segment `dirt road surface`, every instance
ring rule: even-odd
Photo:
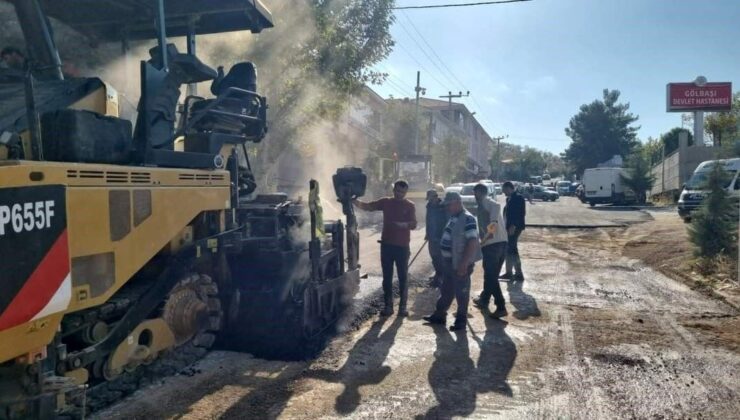
[[[433,310],[437,290],[418,286],[431,270],[425,251],[412,269],[417,286],[412,291],[411,315],[408,319],[369,317],[356,328],[338,336],[317,359],[303,362],[264,361],[245,354],[216,351],[180,375],[162,380],[95,416],[100,419],[215,418],[448,418],[462,416],[480,418],[737,418],[740,407],[740,319],[735,309],[692,290],[631,259],[588,244],[611,239],[605,229],[575,230],[527,229],[522,242],[526,281],[503,284],[510,315],[500,322],[472,309],[467,332],[458,334],[424,324],[420,318]],[[374,263],[370,232],[366,232],[364,259],[367,270],[376,275]],[[483,287],[480,266],[473,277],[473,291]],[[415,236],[413,248],[421,244],[420,235]]]

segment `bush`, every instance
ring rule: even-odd
[[[713,168],[708,179],[706,188],[709,192],[698,209],[692,214],[692,222],[689,228],[689,236],[696,249],[697,256],[712,258],[722,254],[732,257],[737,256],[738,226],[738,212],[737,203],[732,202],[725,188],[727,184],[727,174],[724,170],[722,165],[716,164]]]
[[[647,197],[647,191],[651,190],[655,182],[655,176],[652,175],[650,163],[646,156],[638,150],[628,158],[626,166],[626,175],[620,175],[623,184],[633,192],[640,204],[645,204]]]

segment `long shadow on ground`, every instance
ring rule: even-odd
[[[345,415],[352,414],[360,404],[361,400],[359,388],[366,385],[380,384],[391,373],[391,368],[383,365],[395,340],[396,335],[403,322],[403,318],[393,317],[390,325],[382,332],[383,326],[392,318],[381,318],[374,322],[370,329],[357,341],[352,349],[345,364],[339,370],[330,370],[324,369],[307,371],[307,376],[329,382],[344,384],[344,391],[336,399],[335,408],[338,413]]]
[[[524,282],[516,281],[514,282],[509,282],[507,286],[509,297],[509,302],[514,306],[515,310],[512,315],[519,320],[525,320],[531,317],[537,317],[542,316],[536,300],[534,297],[524,292],[523,287]]]

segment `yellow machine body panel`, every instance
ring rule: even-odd
[[[119,97],[117,91],[111,86],[105,83],[104,86],[94,91],[70,106],[69,109],[93,111],[103,115],[115,117],[119,117]]]
[[[11,257],[20,269],[18,274],[8,274],[9,295],[0,300],[0,363],[18,357],[32,355],[50,343],[60,324],[63,314],[99,305],[105,302],[154,256],[170,245],[172,240],[181,236],[195,218],[204,211],[222,211],[230,207],[230,184],[228,171],[216,171],[28,161],[0,161],[0,234],[15,235],[16,239],[10,247],[6,238],[3,261]]]

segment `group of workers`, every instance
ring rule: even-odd
[[[446,324],[446,315],[454,299],[457,303],[457,312],[450,330],[459,331],[466,329],[470,294],[471,278],[476,262],[482,261],[484,273],[484,288],[473,300],[473,305],[487,311],[492,298],[496,309],[489,315],[494,318],[501,318],[508,315],[499,280],[524,281],[518,249],[518,239],[525,227],[526,204],[524,199],[511,182],[505,182],[501,188],[507,198],[505,208],[489,197],[489,188],[484,184],[477,184],[474,190],[478,212],[475,217],[463,206],[461,194],[448,191],[442,200],[435,189],[427,192],[426,237],[435,274],[431,283],[439,287],[440,293],[434,313],[422,319],[431,324]],[[383,227],[381,239],[381,263],[383,276],[384,308],[380,315],[389,316],[394,314],[392,280],[395,266],[399,281],[400,298],[398,316],[408,316],[407,304],[408,296],[408,271],[411,230],[417,228],[415,205],[405,198],[409,186],[403,179],[394,183],[393,196],[370,202],[354,201],[355,205],[364,211],[383,211]],[[503,265],[507,268],[504,274],[500,274]]]

